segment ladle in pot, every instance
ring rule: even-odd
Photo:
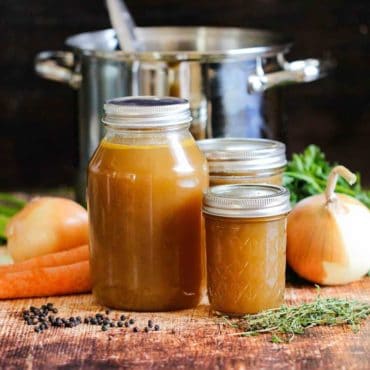
[[[106,4],[108,11],[110,20],[114,30],[115,30],[121,49],[126,52],[134,52],[140,50],[140,43],[137,36],[136,29],[136,25],[130,13],[123,0],[106,0]]]

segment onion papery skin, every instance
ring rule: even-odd
[[[370,269],[370,210],[356,199],[343,194],[336,194],[336,200],[328,203],[324,194],[309,197],[299,202],[288,216],[287,237],[287,261],[291,268],[300,276],[312,282],[327,285],[336,285],[345,284],[362,278]]]
[[[68,249],[83,245],[88,243],[88,218],[87,211],[81,206],[72,200],[56,197],[39,197],[32,200],[18,213],[10,220],[6,228],[7,242],[7,247],[14,261],[19,262],[35,257]]]

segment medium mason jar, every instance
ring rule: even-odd
[[[276,185],[282,185],[284,171],[287,163],[285,145],[278,141],[263,139],[218,138],[220,139],[209,139],[198,141],[197,144],[205,155],[208,161],[210,178],[210,186],[226,184],[236,184],[240,183],[253,184],[262,183]]]
[[[101,304],[115,308],[140,311],[159,311],[190,308],[198,304],[202,294],[202,286],[205,278],[202,221],[201,209],[203,191],[208,187],[208,172],[206,160],[189,132],[189,126],[191,119],[188,101],[177,98],[128,97],[110,100],[104,105],[105,113],[103,120],[106,127],[106,134],[89,163],[87,197],[90,233],[91,269],[94,295]]]
[[[286,229],[287,215],[290,210],[289,191],[282,187],[269,185],[223,185],[210,188],[205,195],[203,210],[205,216],[206,234],[208,295],[212,309],[218,312],[233,315],[241,315],[255,313],[263,310],[280,306],[284,301],[286,254]]]

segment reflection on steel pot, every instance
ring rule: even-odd
[[[265,137],[283,140],[284,128],[281,121],[282,117],[279,106],[279,98],[277,90],[271,88],[282,84],[312,81],[324,75],[329,67],[329,63],[311,59],[288,63],[284,58],[292,44],[283,36],[265,31],[231,28],[187,27],[150,27],[138,29],[138,34],[144,46],[144,51],[133,53],[126,53],[118,50],[118,43],[113,29],[86,33],[70,37],[65,41],[72,51],[46,51],[36,55],[35,68],[38,74],[46,78],[66,83],[79,90],[80,160],[79,182],[77,196],[80,201],[84,199],[85,173],[88,161],[99,142],[102,134],[100,121],[105,100],[115,97],[133,95],[180,96],[190,101],[193,118],[191,130],[196,139],[208,137]]]

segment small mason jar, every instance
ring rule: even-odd
[[[209,165],[210,182],[210,186],[226,184],[235,184],[242,183],[251,184],[262,183],[276,185],[282,185],[283,174],[287,163],[284,143],[265,139],[216,138],[197,141],[198,145],[206,157]]]
[[[101,304],[114,308],[141,311],[160,311],[189,308],[197,305],[202,295],[202,286],[205,280],[205,267],[204,234],[201,208],[203,193],[208,185],[208,172],[206,159],[197,146],[189,131],[189,126],[191,119],[188,101],[176,98],[127,97],[110,100],[104,105],[105,115],[103,119],[106,129],[106,134],[90,161],[88,172],[88,187],[87,191],[93,294]]]
[[[218,312],[233,315],[239,315],[255,313],[263,310],[280,306],[284,301],[286,254],[286,230],[287,216],[290,210],[289,192],[283,187],[268,185],[241,185],[224,185],[212,187],[205,193],[203,203],[203,212],[205,216],[206,235],[208,295],[212,309]]]

